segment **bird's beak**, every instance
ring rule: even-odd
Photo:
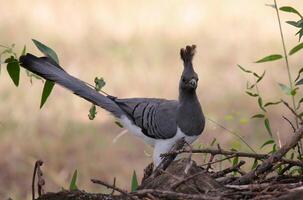
[[[193,88],[194,89],[196,89],[197,85],[197,81],[195,79],[191,79],[189,82],[189,86]]]

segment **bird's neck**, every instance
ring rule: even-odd
[[[182,106],[183,103],[183,105],[188,103],[197,102],[198,100],[196,93],[196,91],[194,90],[190,91],[186,90],[183,90],[181,87],[179,90],[179,101]]]

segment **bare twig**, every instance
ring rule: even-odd
[[[160,197],[164,197],[168,199],[191,199],[196,200],[194,199],[201,200],[205,199],[210,200],[219,200],[220,198],[220,196],[215,197],[205,194],[188,194],[176,192],[163,190],[151,189],[143,189],[132,193],[130,194],[141,197],[145,197],[149,194],[152,194],[153,196]]]
[[[302,117],[295,112],[293,108],[290,107],[288,103],[281,99],[282,103],[295,115],[296,119],[299,119],[301,123],[303,122]]]
[[[139,200],[136,197],[132,196],[126,191],[124,191],[124,190],[117,187],[118,186],[111,185],[107,183],[97,179],[91,179],[92,182],[96,184],[102,185],[106,187],[114,190],[119,192],[127,197],[128,197],[134,200]]]
[[[38,184],[37,182],[38,188],[38,194],[40,197],[43,192],[43,188],[42,188],[45,182],[42,178],[43,173],[42,172],[40,168],[43,164],[43,161],[39,160],[37,160],[35,164],[32,180],[32,200],[35,200],[35,185],[36,173],[38,177]]]
[[[116,185],[116,177],[114,177],[113,183],[113,187],[117,186]],[[113,195],[115,191],[114,188],[111,193],[111,195]]]
[[[230,158],[235,157],[256,158],[254,159],[262,160],[266,159],[270,157],[270,155],[266,154],[249,153],[245,152],[233,151],[229,151],[221,149],[212,149],[206,148],[204,149],[194,149],[193,148],[192,153],[207,153],[215,155],[223,155],[230,156]],[[287,159],[282,158],[281,160],[283,163],[287,163],[303,167],[303,163],[302,161],[298,161]],[[185,149],[181,149],[183,150],[173,151],[162,155],[165,155],[163,156],[169,155],[185,153],[189,153],[189,151]]]
[[[294,133],[296,130],[296,129],[290,120],[284,116],[281,117],[288,122],[293,130]]]
[[[246,162],[241,160],[238,164],[223,170],[215,173],[211,175],[211,177],[216,178],[221,177],[231,172],[238,171],[241,166],[245,164],[245,163]]]

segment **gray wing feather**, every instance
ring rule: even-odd
[[[54,82],[70,90],[79,96],[103,108],[111,113],[116,117],[120,117],[121,115],[125,114],[123,110],[112,100],[101,94],[94,89],[89,87],[82,81],[70,75],[62,69],[59,65],[55,63],[51,60],[46,58],[39,58],[30,54],[20,57],[21,66],[38,75],[46,79]]]
[[[136,126],[140,127],[142,131],[146,136],[157,139],[167,139],[171,138],[176,134],[177,128],[176,120],[176,116],[178,105],[177,101],[161,99],[149,98],[129,98],[127,99],[115,99],[115,101],[133,122]]]

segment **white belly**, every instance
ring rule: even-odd
[[[127,129],[134,135],[142,139],[148,144],[154,147],[154,151],[153,156],[155,166],[157,166],[161,161],[160,155],[169,151],[176,142],[183,137],[185,138],[186,142],[190,144],[194,142],[198,137],[199,136],[188,136],[183,133],[179,127],[177,127],[177,132],[175,136],[169,139],[156,139],[148,137],[142,133],[141,128],[133,124],[127,117],[128,116],[122,116],[120,120],[123,126]]]

